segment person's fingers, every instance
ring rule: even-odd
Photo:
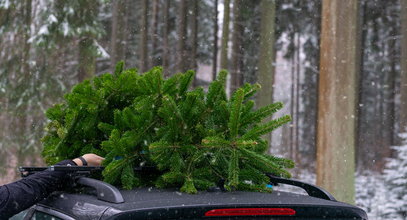
[[[95,160],[96,159],[95,163],[96,161],[96,166],[100,166],[104,159],[104,158],[97,155],[94,156],[96,156]]]
[[[102,162],[104,159],[104,158],[99,156],[95,154],[86,154],[82,156],[87,162],[89,166],[100,166]]]

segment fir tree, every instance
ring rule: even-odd
[[[162,68],[156,67],[140,76],[135,69],[124,70],[123,63],[119,63],[114,74],[105,74],[79,84],[65,97],[65,103],[56,105],[46,112],[51,121],[48,126],[47,134],[43,139],[45,146],[43,154],[48,163],[54,163],[59,160],[76,157],[84,153],[93,152],[105,157],[103,175],[105,181],[130,189],[137,186],[154,184],[158,187],[180,187],[181,191],[191,193],[224,183],[223,187],[228,190],[243,190],[270,191],[266,186],[269,181],[265,173],[270,173],[281,176],[291,177],[285,168],[293,168],[293,161],[265,154],[268,143],[260,137],[291,120],[286,116],[267,122],[262,121],[283,107],[280,102],[253,110],[255,103],[250,99],[260,87],[258,84],[253,85],[247,84],[235,91],[229,100],[225,94],[226,71],[221,71],[217,80],[211,83],[207,93],[201,87],[189,91],[194,75],[193,71],[177,74],[167,79],[163,79]],[[160,175],[147,177],[135,172],[133,168],[146,165],[157,167]]]

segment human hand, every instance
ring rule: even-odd
[[[88,166],[100,166],[104,158],[99,156],[95,154],[84,154],[82,157],[87,163]],[[79,166],[83,166],[83,162],[78,158],[76,158],[72,160]]]

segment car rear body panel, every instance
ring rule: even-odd
[[[363,219],[367,219],[366,213],[361,209],[351,205],[344,203],[317,198],[309,196],[291,193],[275,191],[271,193],[245,192],[201,192],[197,194],[190,194],[182,193],[169,189],[162,190],[151,188],[142,188],[134,190],[121,191],[125,201],[124,203],[114,204],[98,200],[95,196],[83,194],[56,193],[40,204],[60,210],[70,210],[68,214],[74,217],[86,219],[193,219],[215,219],[219,217],[204,217],[206,212],[213,209],[228,208],[293,208],[297,213],[293,216],[266,218],[267,219]]]

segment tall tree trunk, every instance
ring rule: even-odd
[[[243,54],[242,38],[243,32],[241,9],[244,0],[235,0],[233,6],[233,13],[234,19],[233,24],[232,47],[231,71],[231,91],[233,92],[243,84],[243,74],[241,71],[241,65]]]
[[[79,55],[78,59],[79,63],[78,72],[78,81],[81,82],[85,79],[87,79],[93,76],[95,72],[96,65],[96,61],[93,43],[94,39],[90,37],[83,37],[79,42]]]
[[[401,4],[401,37],[402,35],[401,44],[401,50],[400,67],[401,71],[400,88],[400,123],[399,121],[400,126],[400,130],[403,132],[407,132],[407,0],[400,0]]]
[[[28,0],[26,2],[25,0],[24,15],[25,22],[24,20],[25,25],[23,28],[23,44],[24,46],[22,58],[21,63],[22,61],[22,73],[25,74],[30,75],[29,58],[30,53],[31,45],[28,41],[30,37],[31,33],[30,29],[32,17],[31,10],[32,12],[32,0]]]
[[[260,44],[260,48],[258,66],[258,81],[262,84],[262,88],[259,91],[256,97],[256,101],[259,107],[265,106],[272,103],[273,101],[274,72],[273,63],[275,61],[274,52],[275,34],[274,36],[275,24],[275,0],[262,0],[261,3]],[[271,144],[271,133],[265,135],[266,140]],[[270,117],[265,120],[271,120],[271,117]]]
[[[355,197],[355,182],[354,178],[355,168],[355,161],[354,154],[356,142],[356,110],[358,86],[359,62],[360,47],[359,42],[360,38],[359,33],[359,1],[349,0],[323,0],[322,5],[321,52],[320,73],[319,85],[317,153],[317,184],[325,188],[335,196],[338,200],[350,203],[354,203]]]
[[[140,72],[144,72],[147,71],[149,62],[148,61],[148,49],[147,45],[148,41],[148,0],[142,0],[142,6],[141,4],[142,12],[140,22],[140,36],[141,34],[139,48],[140,46],[140,65],[139,63]]]
[[[113,6],[112,17],[111,48],[111,52],[110,56],[111,60],[111,68],[113,72],[117,62],[121,60],[125,60],[125,53],[126,31],[127,27],[126,16],[126,0],[116,0],[112,2]]]
[[[397,34],[396,27],[390,26],[390,36],[393,38],[387,42],[383,43],[385,48],[387,48],[387,54],[390,60],[390,68],[383,78],[383,90],[382,88],[383,95],[383,99],[382,106],[383,104],[382,122],[379,131],[381,131],[382,139],[381,143],[377,145],[380,147],[377,152],[380,154],[376,157],[378,161],[377,164],[377,170],[381,171],[385,168],[386,158],[392,157],[392,151],[391,147],[394,143],[393,136],[395,132],[394,126],[395,110],[394,108],[395,104],[395,84],[396,76],[397,72],[395,68],[397,60],[396,56],[397,52],[396,43],[396,38]],[[388,44],[387,47],[385,44]]]
[[[214,80],[216,79],[217,69],[217,63],[218,45],[218,0],[215,0],[214,15],[213,17],[214,21],[214,40],[213,45],[214,43],[213,55],[212,60],[213,58],[212,65],[212,79]]]
[[[164,1],[163,18],[164,23],[163,30],[163,52],[162,59],[163,63],[162,63],[165,77],[168,77],[170,71],[168,70],[169,66],[169,45],[168,41],[169,33],[169,14],[170,4],[170,0],[166,0]]]
[[[229,33],[230,13],[230,0],[224,0],[224,11],[222,29],[221,48],[221,54],[220,61],[221,69],[228,69],[228,51],[229,37]]]
[[[187,0],[181,0],[180,5],[179,11],[178,26],[178,52],[177,56],[178,60],[178,71],[179,71],[183,72],[187,70],[187,63],[186,43],[185,45],[187,38],[187,16],[188,4]]]
[[[312,9],[313,16],[312,17],[311,23],[315,24],[313,27],[311,34],[315,37],[315,45],[316,49],[311,53],[306,60],[306,63],[308,60],[310,65],[304,67],[304,91],[302,94],[302,102],[304,103],[303,120],[304,124],[303,131],[301,135],[302,140],[300,144],[305,146],[305,151],[303,155],[302,162],[303,161],[301,169],[306,169],[315,173],[316,149],[317,106],[318,88],[318,83],[319,65],[320,47],[319,49],[320,41],[321,7],[321,3],[319,0],[315,0]],[[304,46],[305,50],[305,43]]]
[[[32,18],[32,0],[26,0],[22,5],[21,10],[25,24],[22,28],[22,41],[23,49],[21,55],[22,68],[21,72],[24,76],[24,82],[19,82],[26,87],[23,89],[28,92],[32,89],[38,89],[33,85],[33,81],[35,81],[35,76],[31,72],[29,62],[31,45],[28,41],[32,32],[30,30]],[[31,134],[31,128],[32,120],[36,113],[33,109],[33,103],[28,101],[30,98],[27,97],[24,104],[18,108],[20,112],[18,119],[19,120],[17,126],[20,127],[20,132],[18,132],[20,139],[17,143],[27,146],[29,142],[28,138]],[[16,153],[17,161],[18,164],[23,164],[24,161],[27,155],[26,150],[22,146],[18,146]],[[15,172],[15,180],[18,176],[18,172]]]
[[[358,110],[357,137],[357,147],[355,151],[356,153],[356,167],[358,171],[361,171],[368,167],[366,165],[366,161],[368,158],[364,146],[366,146],[365,142],[367,138],[366,137],[366,132],[361,132],[365,130],[364,125],[363,119],[365,108],[364,102],[365,104],[364,85],[363,81],[365,73],[363,68],[366,54],[367,50],[363,50],[361,54],[360,65],[359,89],[358,100],[358,107],[357,105]],[[367,0],[363,0],[361,8],[362,24],[361,47],[365,49],[365,43],[367,39],[367,32],[368,28],[367,19]]]
[[[23,70],[23,74],[25,74],[29,80],[29,86],[33,90],[37,90],[40,86],[36,85],[37,80],[34,74],[31,73],[30,65],[29,64],[30,60],[30,56],[31,44],[28,42],[31,35],[31,31],[30,30],[32,22],[32,0],[27,0],[25,1],[24,24],[25,22],[23,42],[24,48],[22,59]],[[25,120],[24,129],[26,137],[32,134],[32,130],[34,118],[38,113],[34,109],[34,102],[28,102],[25,108],[25,117],[24,115]],[[29,142],[29,140],[22,140],[25,142]],[[36,95],[36,93],[32,92],[32,95]],[[33,149],[28,149],[31,150]]]
[[[300,122],[300,108],[299,110],[300,102],[300,86],[301,64],[300,66],[301,60],[300,61],[301,46],[300,35],[298,32],[296,35],[296,44],[297,49],[295,53],[296,59],[295,57],[296,63],[296,83],[295,81],[296,86],[296,90],[295,95],[296,93],[295,108],[295,137],[294,152],[294,156],[293,158],[296,163],[300,164],[299,158],[300,148],[299,136]]]
[[[152,44],[151,51],[150,65],[148,66],[155,66],[159,65],[160,61],[160,59],[157,55],[158,34],[158,25],[159,5],[159,0],[153,0],[153,4],[152,21],[151,36]]]
[[[199,6],[199,1],[194,0],[193,2],[192,0],[192,12],[190,15],[191,20],[192,18],[191,27],[191,53],[189,57],[190,59],[188,60],[189,64],[189,69],[197,70],[198,65],[197,62],[197,57],[198,37],[198,26]],[[193,86],[196,87],[198,86],[198,80],[196,80],[197,76],[198,75],[195,75],[195,79],[193,82]]]
[[[197,68],[197,57],[198,37],[198,26],[199,6],[199,1],[195,1],[195,0],[192,3],[192,11],[191,16],[190,16],[192,20],[191,25],[191,49],[190,60],[190,64],[189,68],[192,69],[196,70]]]
[[[95,74],[96,64],[96,49],[94,43],[95,40],[93,34],[86,34],[80,37],[78,47],[79,47],[78,64],[79,62],[78,69],[78,81],[80,82],[86,79],[91,77]],[[97,12],[99,8],[99,1],[91,1],[85,5],[83,11],[89,11],[92,18],[97,18]]]
[[[292,56],[291,59],[291,87],[290,106],[290,116],[291,114],[294,118],[295,116],[295,71],[295,56]],[[293,119],[290,123],[290,158],[294,158],[295,138],[295,122]],[[292,40],[294,40],[293,37]]]
[[[290,152],[290,140],[291,142],[290,135],[291,135],[290,130],[291,127],[289,126],[282,126],[281,137],[281,143],[279,148],[278,146],[279,152],[277,153],[285,155],[283,156],[286,157],[291,157]],[[275,149],[276,148],[270,148],[270,150],[267,152],[271,152],[271,149]],[[289,152],[287,152],[286,148],[289,148]]]
[[[388,108],[388,121],[387,121],[389,129],[388,131],[389,133],[389,150],[390,148],[391,150],[390,145],[394,145],[398,143],[396,143],[395,132],[395,119],[396,115],[395,106],[396,85],[397,73],[398,71],[396,70],[397,62],[399,61],[397,55],[396,57],[397,51],[397,42],[396,44],[398,32],[396,29],[396,27],[392,27],[392,34],[393,38],[390,42],[389,51],[391,57],[391,61],[390,66],[391,64],[389,77],[387,83],[389,87],[389,92],[388,101],[389,99]]]
[[[376,166],[378,171],[382,171],[385,167],[386,162],[385,158],[388,158],[392,156],[392,152],[391,147],[394,143],[393,144],[394,124],[394,116],[395,86],[396,72],[395,68],[396,56],[396,41],[395,37],[397,34],[394,26],[389,28],[391,33],[392,39],[387,42],[383,42],[383,48],[387,48],[387,52],[386,50],[385,53],[390,60],[390,69],[384,74],[383,79],[381,93],[383,101],[381,103],[382,107],[380,128],[378,130],[380,131],[381,141],[377,144],[378,148],[377,153],[377,162]]]

